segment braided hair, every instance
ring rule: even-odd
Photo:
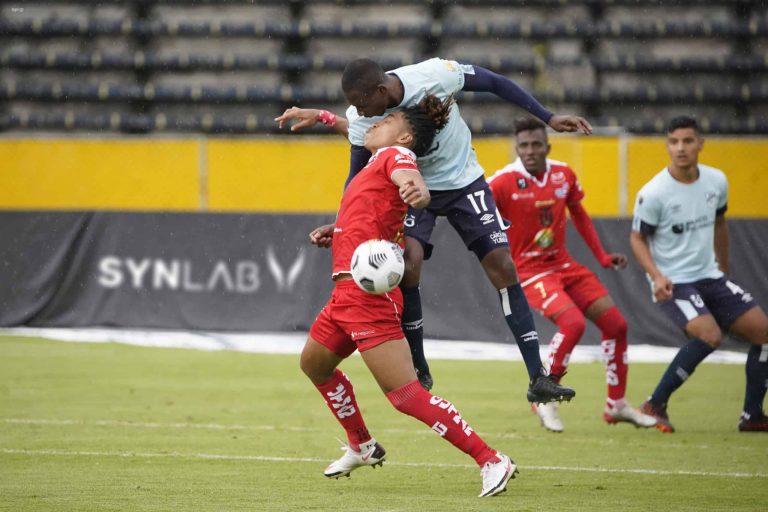
[[[434,140],[436,133],[442,129],[448,122],[452,105],[454,101],[452,95],[441,101],[435,96],[431,95],[427,95],[418,105],[407,108],[402,111],[406,120],[410,126],[414,140],[411,149],[417,157],[422,156],[430,149]]]

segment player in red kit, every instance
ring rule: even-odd
[[[473,458],[481,468],[482,486],[480,497],[492,496],[505,490],[509,479],[514,477],[517,467],[509,457],[491,448],[476,434],[451,403],[426,391],[420,384],[415,371],[409,346],[401,327],[402,294],[399,288],[380,295],[366,293],[355,284],[350,274],[350,261],[357,246],[371,239],[389,240],[403,245],[404,218],[409,206],[422,209],[430,202],[430,195],[416,164],[416,158],[429,150],[436,133],[447,121],[453,99],[443,101],[428,95],[420,104],[391,114],[372,126],[365,135],[365,147],[373,154],[368,163],[351,181],[343,194],[332,241],[333,277],[336,284],[330,299],[315,320],[301,356],[301,367],[323,396],[329,408],[347,433],[348,443],[343,456],[329,465],[323,473],[328,477],[348,476],[357,467],[382,465],[386,451],[369,433],[356,400],[351,381],[336,367],[357,349],[387,398],[396,409],[421,421],[456,447]]]
[[[605,252],[588,214],[581,204],[584,194],[573,171],[567,164],[547,159],[550,149],[545,124],[533,119],[521,119],[515,125],[517,160],[496,173],[488,180],[501,216],[510,224],[506,231],[513,260],[517,267],[525,294],[531,307],[556,324],[560,328],[550,343],[550,373],[559,381],[565,375],[570,355],[585,330],[585,317],[591,320],[602,332],[602,346],[608,386],[608,396],[603,418],[609,423],[627,422],[639,427],[653,427],[656,419],[628,406],[625,397],[627,374],[627,324],[604,287],[592,272],[572,259],[566,248],[566,209],[570,214],[573,223],[601,266],[619,269],[626,266],[627,260],[623,254],[610,254]],[[559,433],[564,429],[555,403],[532,405],[541,420],[543,427]]]

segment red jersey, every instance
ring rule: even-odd
[[[566,206],[581,201],[584,195],[573,170],[565,163],[548,159],[546,172],[538,179],[529,173],[519,158],[493,175],[488,181],[498,208],[503,218],[510,222],[510,227],[506,230],[513,259],[521,273],[527,273],[549,269],[573,261],[566,247]]]
[[[332,242],[333,275],[343,272],[350,272],[350,263],[353,254],[358,245],[368,240],[377,239],[389,240],[403,246],[404,217],[409,206],[400,198],[399,188],[391,179],[394,172],[402,170],[418,171],[415,154],[408,149],[401,147],[387,147],[379,150],[372,156],[368,163],[350,182],[343,195],[335,226]]]

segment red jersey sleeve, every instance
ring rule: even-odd
[[[393,173],[402,170],[406,170],[420,172],[416,162],[414,154],[408,150],[401,150],[397,148],[388,148],[382,156],[385,158],[383,168],[387,177],[391,179]]]
[[[583,190],[574,171],[569,167],[567,169],[569,188],[566,203],[570,205],[571,204],[579,203],[583,199],[585,195]]]

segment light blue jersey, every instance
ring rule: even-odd
[[[641,232],[641,222],[656,229],[648,238],[651,253],[659,270],[674,283],[689,283],[704,279],[721,277],[724,273],[719,270],[714,251],[714,225],[717,212],[726,208],[728,189],[727,178],[721,170],[699,164],[699,177],[694,183],[686,184],[674,179],[666,167],[641,188],[636,199],[632,230]]]
[[[418,158],[418,165],[429,190],[453,190],[460,189],[470,184],[484,174],[471,143],[471,132],[460,114],[458,105],[454,104],[451,109],[448,123],[436,136],[432,147],[426,155]],[[404,92],[403,102],[396,107],[386,110],[382,116],[372,117],[360,117],[355,107],[351,106],[347,109],[346,116],[349,122],[349,140],[352,145],[362,146],[365,133],[368,128],[392,112],[417,105],[428,93],[442,100],[460,91],[464,85],[464,72],[473,73],[471,66],[461,65],[454,61],[434,58],[420,63],[402,67],[388,72],[396,75],[403,84]]]

